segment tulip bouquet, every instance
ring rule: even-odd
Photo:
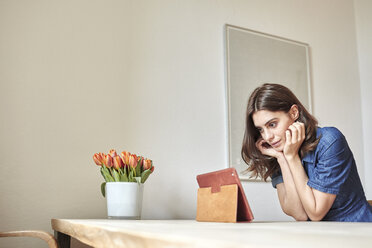
[[[135,182],[143,184],[154,170],[152,160],[124,151],[119,155],[117,154],[116,150],[112,149],[109,152],[109,154],[99,153],[94,154],[93,159],[96,164],[101,167],[100,169],[101,173],[105,180],[105,181],[101,186],[101,190],[104,197],[105,195],[105,186],[106,182]]]

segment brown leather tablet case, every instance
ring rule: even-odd
[[[199,185],[197,203],[197,211],[196,220],[199,221],[224,222],[229,222],[252,221],[254,218],[240,182],[237,172],[234,168],[230,168],[199,175],[197,177],[197,181]]]

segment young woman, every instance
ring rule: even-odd
[[[249,166],[248,171],[252,172],[254,176],[260,175],[264,180],[271,176],[273,187],[277,189],[280,204],[284,212],[298,220],[310,220],[317,221],[321,220],[365,222],[372,222],[372,208],[367,202],[357,170],[354,158],[345,138],[339,130],[333,127],[317,127],[317,121],[304,107],[292,92],[287,88],[278,84],[265,84],[254,90],[249,99],[246,114],[246,126],[242,150],[242,157]]]

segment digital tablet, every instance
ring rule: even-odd
[[[204,188],[211,187],[212,193],[220,191],[220,186],[226,185],[237,184],[238,186],[238,202],[237,217],[237,221],[252,221],[254,218],[250,207],[245,194],[239,178],[235,168],[229,168],[220,170],[203,174],[197,175],[197,181],[200,188]]]

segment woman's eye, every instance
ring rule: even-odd
[[[276,127],[276,123],[274,122],[273,122],[269,124],[269,127]]]

